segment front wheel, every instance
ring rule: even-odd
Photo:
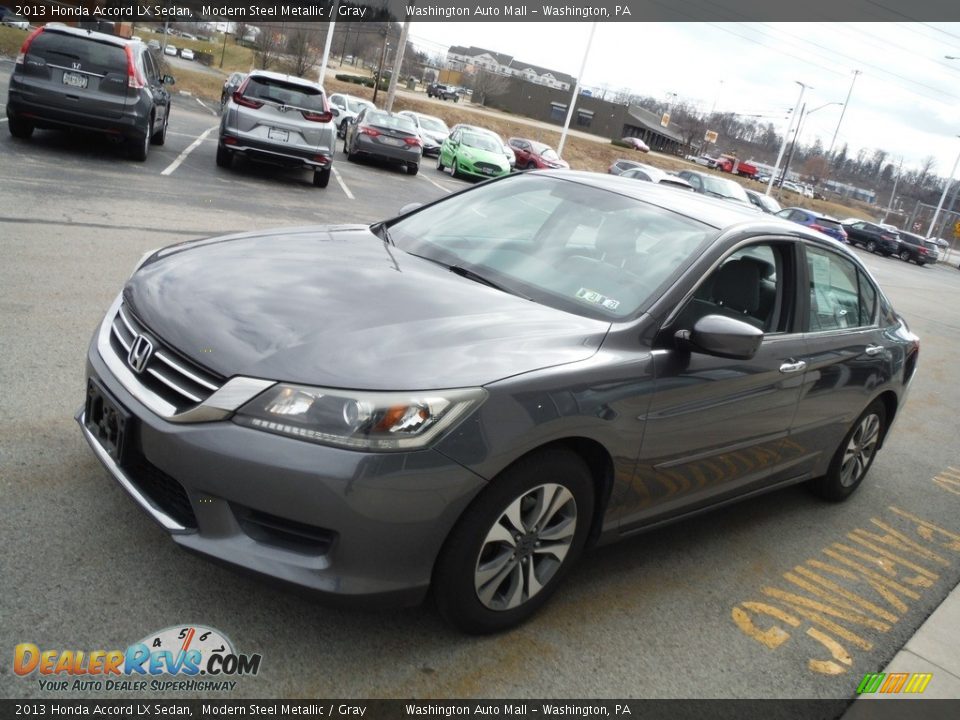
[[[525,169],[529,170],[533,170],[537,169],[535,162],[531,161],[530,161],[526,164]]]
[[[437,170],[442,171],[446,170],[445,169],[445,165],[444,167],[442,160],[442,155],[438,155],[437,164]]]
[[[876,247],[877,247],[875,242],[871,240],[867,242],[865,247],[868,252],[873,253],[876,251]]]
[[[854,492],[870,469],[886,427],[886,413],[885,406],[880,400],[876,400],[858,417],[844,438],[834,455],[826,475],[810,481],[810,488],[817,495],[827,500],[836,501],[843,501]]]
[[[910,255],[908,251],[904,251],[899,254],[899,258],[903,261],[905,262],[909,262],[910,260]]]
[[[441,616],[463,632],[483,634],[506,630],[524,621],[545,603],[582,552],[592,520],[594,501],[594,489],[589,471],[581,458],[567,449],[556,448],[539,451],[520,460],[497,477],[471,504],[449,536],[437,562],[433,583],[434,596]]]

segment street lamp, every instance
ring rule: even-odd
[[[928,229],[927,236],[933,236],[937,220],[942,209],[958,165],[960,162],[960,154],[958,154],[957,158],[946,181],[945,186],[932,220]],[[960,134],[956,137],[960,138]]]
[[[805,120],[811,114],[819,110],[832,105],[840,105],[843,103],[837,102],[827,102],[808,111],[801,107],[801,113],[797,128],[792,141],[783,172],[781,176],[781,181],[777,187],[782,187],[782,181],[787,177],[794,153],[795,148],[799,140]]]
[[[800,94],[796,103],[791,111],[787,129],[780,147],[774,170],[771,175],[765,194],[769,196],[771,191],[774,179],[779,174],[780,162],[782,161],[787,141],[793,122],[794,117],[801,106],[804,93],[808,88],[813,88],[800,81],[793,81],[801,87]]]

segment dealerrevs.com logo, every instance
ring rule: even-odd
[[[13,665],[15,674],[24,677],[36,675],[41,690],[50,691],[225,691],[234,690],[238,683],[236,677],[258,675],[261,662],[261,654],[238,654],[230,640],[218,630],[200,625],[172,626],[150,635],[122,650],[75,650],[43,649],[32,643],[22,643],[15,646]]]

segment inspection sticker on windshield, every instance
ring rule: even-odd
[[[593,304],[601,305],[603,307],[610,310],[614,310],[619,307],[620,301],[605,296],[595,291],[584,288],[580,288],[576,294],[577,298]]]

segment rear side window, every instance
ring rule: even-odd
[[[322,89],[283,81],[278,79],[260,76],[252,76],[249,80],[243,94],[248,98],[268,101],[288,106],[309,110],[323,112],[325,109]]]
[[[851,328],[869,325],[873,322],[876,301],[876,291],[866,277],[849,259],[820,248],[807,247],[806,251],[810,286],[809,331],[816,332]]]
[[[116,73],[127,73],[127,57],[124,47],[89,39],[48,31],[44,31],[37,36],[30,46],[29,54],[42,57],[48,64],[54,64],[86,72],[101,74]]]

